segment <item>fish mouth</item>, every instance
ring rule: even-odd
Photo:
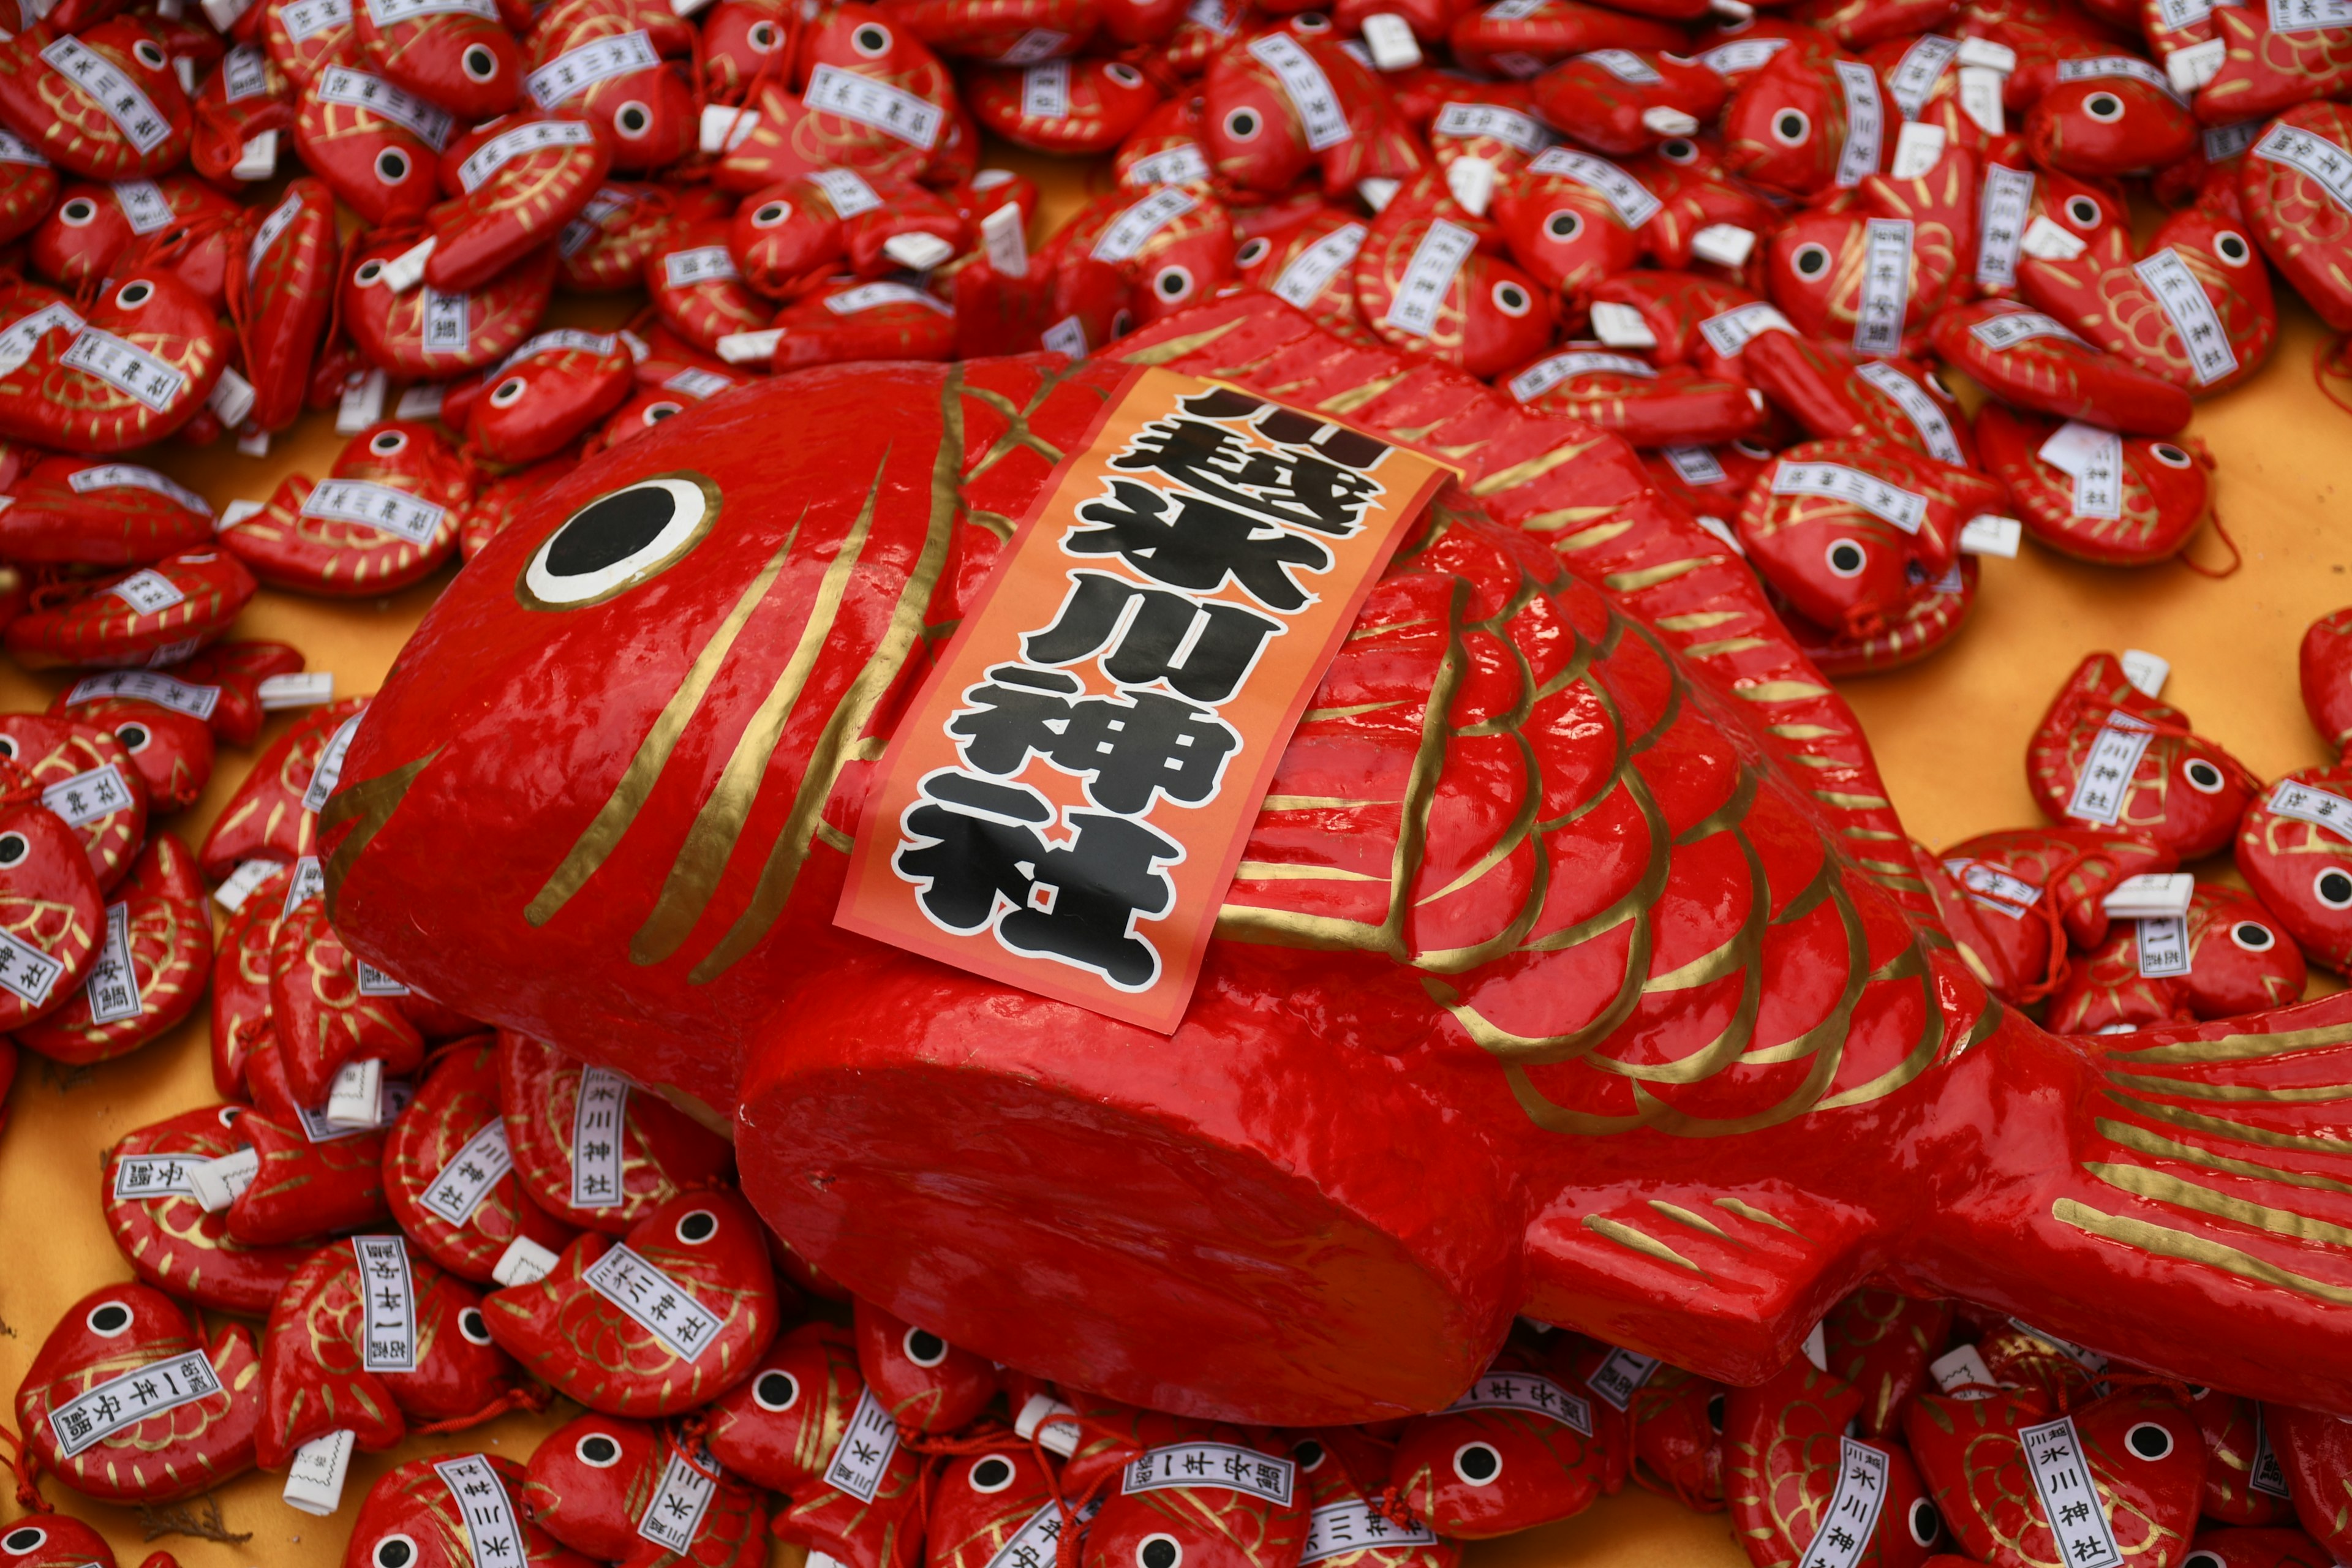
[[[416,778],[440,755],[445,748],[438,748],[393,771],[337,790],[319,815],[318,835],[320,842],[347,823],[357,825],[323,861],[324,898],[330,923],[340,923],[338,900],[343,879],[399,807]]]

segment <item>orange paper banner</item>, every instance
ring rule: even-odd
[[[1087,447],[1067,458],[1014,537],[895,735],[866,811],[836,922],[847,929],[1108,1016],[1172,1033],[1186,1009],[1217,914],[1282,750],[1370,589],[1449,469],[1418,452],[1253,394],[1163,369],[1142,369],[1113,401]]]

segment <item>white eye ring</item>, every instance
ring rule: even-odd
[[[1490,297],[1496,309],[1507,316],[1519,319],[1527,316],[1532,309],[1533,300],[1531,296],[1522,285],[1507,279],[1496,283],[1490,291]]]
[[[1656,150],[1659,155],[1667,161],[1678,164],[1688,164],[1696,162],[1698,156],[1697,144],[1685,137],[1675,137],[1661,142]]]
[[[2168,1458],[2176,1447],[2171,1431],[2158,1423],[2142,1422],[2134,1425],[2125,1435],[2124,1447],[2136,1458],[2153,1462]],[[2143,1446],[2143,1435],[2152,1435],[2152,1439]]]
[[[353,281],[362,288],[372,286],[376,283],[384,268],[383,261],[373,259],[363,263],[354,270]]]
[[[2267,927],[2256,921],[2242,920],[2231,923],[2230,934],[2234,944],[2242,950],[2251,952],[2265,952],[2276,947],[2277,936]]]
[[[152,285],[144,279],[138,279],[125,284],[117,293],[115,298],[117,305],[129,309],[136,309],[142,306],[152,297],[154,290]]]
[[[1154,291],[1160,300],[1172,302],[1188,298],[1194,289],[1194,279],[1190,270],[1181,265],[1170,264],[1156,274],[1153,282]]]
[[[1244,268],[1254,266],[1268,253],[1271,247],[1269,240],[1261,237],[1253,238],[1244,243],[1235,255],[1236,266]]]
[[[416,1547],[413,1538],[404,1533],[396,1533],[379,1540],[370,1552],[370,1560],[375,1568],[414,1568],[417,1559]]]
[[[596,499],[569,516],[533,553],[518,584],[518,593],[528,607],[548,609],[570,608],[603,600],[654,575],[688,551],[716,521],[719,491],[698,476],[677,473],[643,479]],[[570,572],[551,571],[551,558],[562,564],[559,549],[585,519],[624,497],[651,490],[668,497],[668,516],[621,553]],[[641,529],[641,522],[625,516],[610,518],[604,526],[624,531],[618,543],[629,544],[629,534]]]
[[[2225,230],[2216,235],[2214,242],[2214,254],[2223,264],[2234,268],[2242,268],[2251,260],[2252,253],[2251,247],[2243,236],[2233,230]]]
[[[2313,879],[2312,888],[2314,897],[2325,907],[2335,910],[2352,908],[2352,871],[2337,867],[2327,867],[2319,871]],[[2331,887],[2336,890],[2331,897]]]
[[[1909,1534],[1916,1545],[1924,1548],[1933,1544],[1942,1531],[1940,1517],[1933,1503],[1925,1497],[1914,1500],[1906,1522]]]
[[[1545,237],[1553,240],[1564,242],[1572,240],[1583,230],[1584,221],[1582,215],[1573,209],[1558,209],[1548,215],[1544,222],[1543,230]]]
[[[649,405],[646,408],[641,417],[643,425],[648,427],[677,414],[683,412],[683,405],[665,400]]]
[[[622,1457],[622,1448],[618,1441],[607,1433],[593,1431],[583,1436],[575,1445],[575,1455],[583,1463],[596,1468],[608,1468],[617,1464]],[[589,1452],[591,1443],[601,1443],[611,1451],[601,1458]]]
[[[1850,539],[1834,541],[1825,551],[1824,561],[1829,571],[1834,575],[1843,579],[1850,579],[1859,576],[1868,563],[1867,552],[1859,542]]]
[[[1122,62],[1112,62],[1105,68],[1105,75],[1112,81],[1119,86],[1131,89],[1142,85],[1143,78],[1135,68]]]
[[[747,32],[746,42],[754,52],[763,55],[772,53],[780,42],[780,35],[773,22],[762,21],[753,25]]]
[[[33,1525],[21,1525],[0,1536],[0,1552],[12,1555],[27,1555],[45,1543],[47,1538],[45,1528]]]
[[[2124,105],[2121,100],[2111,92],[2101,91],[2088,96],[2083,105],[2085,114],[2095,121],[2104,123],[2111,123],[2120,119],[2124,111]]]
[[[902,1339],[901,1349],[908,1360],[916,1365],[927,1368],[936,1367],[944,1362],[951,1347],[941,1336],[919,1328],[909,1327]]]
[[[759,228],[771,228],[780,226],[792,216],[793,207],[788,202],[773,201],[761,205],[751,215],[752,226]]]
[[[615,111],[613,121],[616,133],[629,140],[642,139],[650,130],[654,121],[650,107],[641,100],[633,100],[623,102]]]
[[[12,831],[0,835],[0,868],[12,867],[24,861],[29,854],[29,842],[24,834]]]
[[[2186,469],[2192,466],[2193,459],[2189,452],[2179,447],[2168,443],[2158,442],[2151,445],[2148,451],[2157,462],[2177,469]]]
[[[380,151],[373,162],[373,171],[380,183],[388,185],[397,185],[404,183],[413,172],[414,163],[406,154],[397,148],[386,148]]]
[[[2191,788],[2207,795],[2217,795],[2225,787],[2227,780],[2221,770],[2210,762],[2201,758],[2193,758],[2182,765],[2182,776]]]
[[[772,1413],[781,1413],[792,1409],[797,1403],[800,1393],[799,1380],[790,1373],[778,1369],[771,1369],[756,1374],[752,1382],[752,1395],[754,1403],[761,1409]],[[782,1394],[775,1394],[770,1385],[779,1379],[784,1385]]]
[[[2096,227],[2102,219],[2103,212],[2098,204],[2089,196],[2078,195],[2069,198],[2063,204],[2063,215],[2075,227],[2087,229]]]
[[[405,432],[395,430],[379,432],[369,441],[369,449],[379,457],[394,455],[405,449],[408,444],[408,437]]]
[[[1502,1456],[1493,1446],[1481,1440],[1463,1444],[1453,1455],[1452,1466],[1457,1478],[1471,1486],[1485,1487],[1495,1484],[1503,1468]]]
[[[999,1493],[1008,1489],[1016,1476],[1016,1470],[1011,1461],[999,1455],[989,1455],[976,1461],[967,1475],[967,1484],[971,1490],[984,1495]],[[992,1465],[998,1467],[994,1480],[983,1480],[981,1474]]]
[[[108,1300],[96,1305],[85,1317],[86,1325],[91,1332],[104,1338],[119,1337],[129,1331],[134,1321],[133,1313],[127,1305],[119,1301]],[[100,1320],[103,1316],[108,1318],[108,1324],[101,1324]]]
[[[1223,123],[1224,132],[1234,140],[1246,142],[1256,138],[1263,127],[1263,117],[1256,110],[1247,108],[1236,108],[1226,114]]]
[[[891,36],[887,28],[877,23],[869,22],[859,25],[852,30],[850,40],[853,49],[868,58],[878,58],[887,53],[891,46]]]
[[[1801,245],[1791,255],[1790,263],[1792,270],[1801,278],[1811,279],[1821,278],[1828,272],[1831,262],[1831,254],[1826,247],[1817,243]]]
[[[674,1235],[682,1245],[698,1246],[709,1240],[718,1234],[719,1227],[718,1216],[710,1210],[698,1208],[681,1215],[674,1227]],[[688,1235],[690,1226],[696,1234]]]
[[[1786,146],[1794,147],[1802,145],[1809,140],[1811,130],[1810,119],[1801,110],[1785,107],[1773,112],[1769,123],[1769,131],[1774,140]]]
[[[484,1315],[478,1307],[467,1307],[461,1310],[457,1318],[457,1326],[461,1337],[470,1343],[479,1346],[488,1346],[492,1342]]]
[[[494,406],[501,408],[510,407],[521,399],[527,390],[527,384],[520,376],[512,376],[503,382],[489,394],[488,402]]]
[[[94,220],[97,213],[96,204],[87,198],[78,197],[62,204],[58,211],[59,221],[68,226],[78,227],[85,226]]]
[[[499,64],[494,52],[484,46],[477,44],[467,47],[461,54],[461,69],[469,79],[486,83],[495,79],[499,73]],[[478,70],[475,63],[478,58],[483,62]]]
[[[162,70],[167,62],[163,50],[159,45],[151,40],[142,39],[135,42],[132,47],[132,53],[139,62],[152,70]]]
[[[1163,1532],[1157,1532],[1138,1542],[1133,1554],[1136,1568],[1181,1568],[1183,1556],[1181,1545],[1173,1536]]]

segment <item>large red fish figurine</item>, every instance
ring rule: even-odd
[[[1986,1303],[2143,1365],[2260,1396],[2352,1412],[2352,1342],[2336,1325],[2352,1271],[2312,1227],[2352,1223],[2352,1202],[2277,1166],[2276,1147],[2336,1144],[2352,998],[2102,1040],[2053,1037],[1991,999],[1947,941],[1853,714],[1790,641],[1736,553],[1663,496],[1616,437],[1518,409],[1455,372],[1331,335],[1284,303],[1244,291],[1148,326],[1109,357],[832,367],[737,390],[593,457],[526,501],[444,594],[363,715],[319,826],[332,917],[354,952],[458,1011],[547,1040],[733,1131],[747,1199],[802,1258],[876,1305],[961,1349],[1129,1403],[1301,1427],[1433,1410],[1469,1386],[1522,1312],[1724,1381],[1761,1381],[1864,1279]],[[860,832],[861,807],[932,634],[970,611],[1005,538],[1113,403],[1162,384],[1200,387],[1166,405],[1186,452],[1283,433],[1253,508],[1341,486],[1400,441],[1457,466],[1357,612],[1276,763],[1172,1034],[854,935],[833,922]],[[1024,816],[985,821],[983,881],[937,863],[988,929],[1122,965],[1160,889],[1083,879]],[[1174,667],[1077,619],[1042,646],[1140,672]],[[1223,527],[1302,561],[1307,539],[1280,526]],[[1129,454],[1228,483],[1159,446]],[[2210,763],[2166,733],[2148,754]]]

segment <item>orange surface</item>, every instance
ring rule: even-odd
[[[2352,598],[2352,418],[2318,395],[2308,367],[2323,330],[2293,300],[2273,361],[2244,387],[2201,405],[2193,431],[2218,457],[2217,505],[2246,556],[2243,571],[2215,583],[2174,564],[2129,573],[2068,563],[2029,545],[2021,560],[1987,562],[1974,619],[1951,647],[1916,669],[1843,683],[1875,743],[1892,796],[1915,835],[1937,847],[1980,831],[2037,820],[2021,769],[2026,736],[2052,693],[2084,652],[2132,646],[2160,653],[2174,665],[2166,696],[2265,778],[2326,757],[2295,692],[2295,644],[2310,618]],[[61,1070],[26,1059],[0,1136],[0,1402],[12,1426],[16,1387],[43,1337],[72,1301],[102,1283],[131,1277],[102,1225],[98,1196],[101,1152],[128,1131],[212,1099],[204,1016],[130,1058],[86,1070]],[[416,1441],[392,1455],[358,1457],[340,1516],[318,1521],[284,1507],[277,1476],[249,1475],[216,1494],[222,1524],[247,1538],[233,1544],[172,1535],[155,1542],[192,1568],[278,1568],[337,1563],[360,1497],[391,1462],[417,1454],[483,1450],[520,1459],[571,1411],[561,1405],[543,1417],[510,1416],[468,1435]],[[1698,1517],[1664,1500],[1632,1492],[1561,1525],[1475,1548],[1471,1568],[1737,1568],[1745,1562],[1722,1516]],[[296,642],[346,695],[372,692],[445,578],[387,599],[330,603],[265,591],[239,622],[238,634]],[[237,498],[264,499],[282,473],[322,473],[341,447],[328,416],[312,416],[259,461],[228,448],[170,451],[152,460],[220,505]],[[127,1568],[149,1552],[140,1512],[89,1505],[51,1483],[51,1500],[104,1529]],[[172,826],[193,844],[199,840],[257,753],[226,751],[205,798]],[[0,661],[0,710],[43,708],[64,677],[33,677]],[[1082,181],[1099,174],[1007,156],[1049,184],[1049,218],[1075,206]],[[614,303],[559,303],[557,323],[611,325],[622,312]],[[2200,561],[2226,558],[2209,531],[2190,546]],[[18,1513],[0,1486],[0,1521]],[[777,1547],[776,1561],[797,1566],[798,1551]]]

